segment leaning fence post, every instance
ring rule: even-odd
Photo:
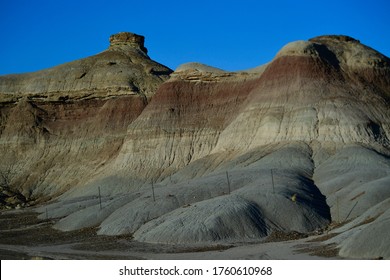
[[[273,173],[273,169],[271,169],[271,177],[273,190],[273,194],[275,194],[274,178]]]
[[[231,191],[230,182],[229,178],[228,171],[226,171],[226,174],[228,186],[228,192],[230,195]]]
[[[346,217],[344,221],[345,222],[348,218],[352,212],[354,208],[355,208],[358,203],[358,201],[357,201],[352,208]]]

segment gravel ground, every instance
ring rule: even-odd
[[[37,213],[20,210],[21,211],[3,212],[0,215],[0,259],[31,259],[37,257],[34,251],[39,251],[40,258],[79,259],[143,259],[139,255],[143,253],[178,253],[222,250],[232,247],[228,245],[213,245],[201,247],[197,246],[192,247],[182,245],[178,246],[170,245],[144,243],[133,241],[131,236],[127,235],[115,236],[104,236],[96,234],[98,228],[89,228],[80,230],[64,232],[51,228],[55,220],[48,220],[42,221],[37,218]],[[56,246],[59,252],[50,252],[45,256],[44,251],[55,251]],[[136,256],[133,256],[131,252],[137,252]],[[54,250],[46,250],[51,246]],[[67,248],[61,253],[61,248]]]
[[[53,229],[52,226],[55,220],[38,220],[37,213],[25,210],[0,212],[0,259],[115,259],[134,259],[157,258],[164,256],[187,256],[196,258],[204,254],[205,258],[212,252],[213,256],[226,255],[230,249],[237,251],[242,244],[231,245],[227,244],[221,244],[197,246],[153,244],[134,241],[130,235],[114,236],[102,236],[96,234],[98,228],[89,228],[81,230],[64,232]],[[303,242],[295,247],[297,252],[307,257],[316,256],[331,258],[337,257],[338,250],[332,245],[324,246],[314,242]],[[294,232],[290,233],[275,232],[264,242],[268,244],[273,242],[277,244],[284,241],[291,242],[304,240],[308,235]]]

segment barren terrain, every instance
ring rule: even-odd
[[[96,234],[96,228],[89,228],[67,232],[58,231],[51,227],[55,221],[37,219],[36,213],[23,210],[2,212],[0,216],[0,259],[7,259],[323,259],[338,259],[337,250],[334,245],[325,245],[316,240],[325,240],[332,236],[328,233],[313,236],[303,235],[298,233],[290,234],[281,233],[275,234],[262,242],[258,242],[251,244],[214,244],[193,246],[153,244],[134,241],[130,235],[114,236],[101,236]]]
[[[367,259],[390,258],[390,59],[353,38],[339,35],[321,36],[308,40],[291,42],[282,48],[269,63],[249,70],[229,72],[199,63],[184,64],[173,71],[149,58],[143,37],[129,32],[111,35],[109,48],[99,54],[38,72],[0,77],[0,165],[1,193],[0,198],[2,227],[0,244],[3,251],[16,257],[80,258],[312,258],[315,251],[327,257]]]

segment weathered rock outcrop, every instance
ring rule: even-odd
[[[225,242],[260,240],[274,231],[310,232],[323,229],[332,221],[338,222],[351,221],[340,238],[332,240],[341,246],[343,256],[390,257],[390,251],[379,247],[385,234],[379,230],[388,227],[385,205],[390,196],[390,60],[385,56],[347,36],[323,36],[291,43],[282,48],[271,62],[255,69],[234,73],[197,63],[183,64],[174,73],[147,58],[142,36],[126,33],[111,36],[109,50],[90,58],[31,74],[0,77],[2,97],[0,139],[4,154],[24,170],[14,180],[14,186],[27,197],[59,198],[58,202],[45,206],[51,217],[62,218],[55,226],[63,231],[98,225],[100,234],[133,234],[135,239],[148,242],[188,243]],[[364,248],[351,250],[351,246],[372,234],[378,237],[368,254],[362,254]],[[82,65],[90,65],[87,71],[79,71]],[[363,216],[366,222],[353,226]],[[90,83],[80,81],[87,77]]]
[[[0,149],[5,169],[10,164],[20,172],[12,178],[13,184],[29,200],[45,199],[56,196],[99,173],[99,169],[115,156],[120,148],[127,130],[127,126],[139,116],[160,84],[167,79],[172,71],[168,68],[151,60],[147,55],[143,43],[143,37],[130,33],[120,33],[111,37],[111,44],[109,49],[97,55],[38,72],[0,77],[1,122],[0,127]]]
[[[53,68],[31,73],[2,76],[0,80],[0,90],[2,102],[15,102],[24,97],[31,101],[68,101],[75,99],[107,98],[114,96],[135,94],[149,98],[154,94],[159,84],[167,79],[172,71],[168,68],[150,59],[144,46],[144,37],[132,33],[124,32],[110,36],[110,48],[99,54],[83,59],[64,64]]]

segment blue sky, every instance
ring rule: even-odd
[[[129,31],[146,36],[146,44],[151,58],[173,69],[183,63],[196,61],[231,71],[250,68],[269,62],[281,47],[291,41],[308,39],[315,36],[327,34],[345,34],[355,38],[390,57],[390,5],[388,0],[320,1],[262,1],[258,0],[224,1],[201,0],[185,1],[159,1],[71,0],[64,1],[46,0],[2,0],[0,4],[0,75],[35,71],[96,54],[106,49],[109,44],[108,39],[110,35],[123,31]]]

